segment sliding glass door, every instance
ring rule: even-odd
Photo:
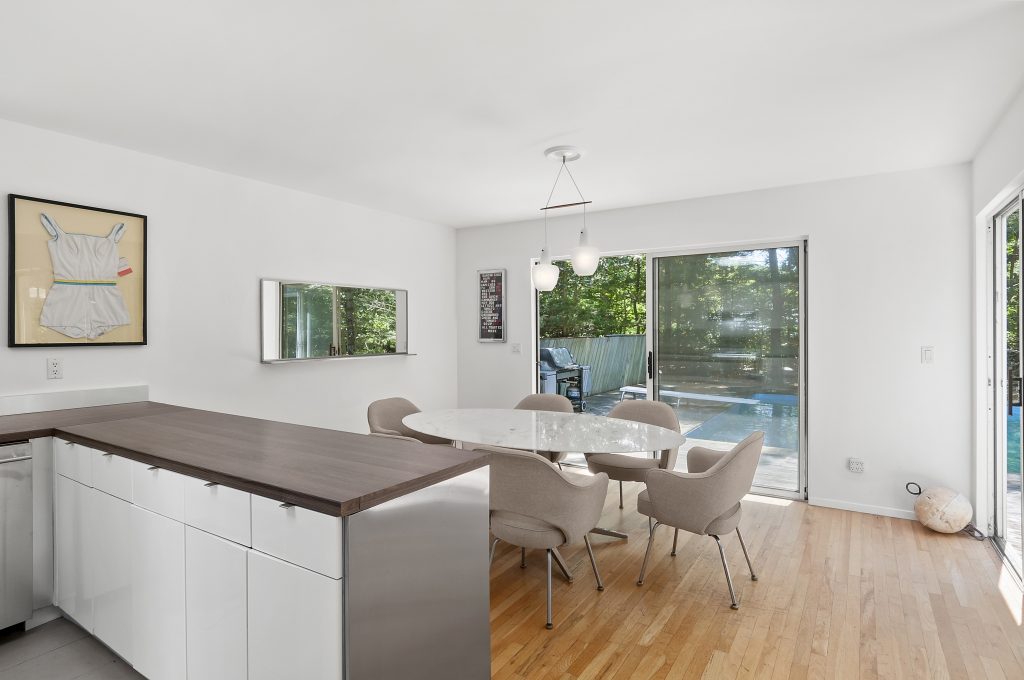
[[[1019,197],[995,217],[993,225],[994,265],[994,340],[994,406],[995,420],[994,454],[995,489],[994,540],[1018,573],[1022,574],[1022,549],[1021,528],[1022,506],[1021,481],[1021,380],[1019,323],[1020,317],[1021,262],[1020,239],[1021,203]]]
[[[652,255],[648,262],[650,297],[648,394],[674,407],[687,438],[683,451],[696,444],[725,450],[757,429],[766,432],[765,447],[754,482],[757,492],[805,498],[803,365],[804,361],[804,242],[792,242],[739,250]]]

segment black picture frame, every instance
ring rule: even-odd
[[[35,347],[58,347],[62,348],[128,346],[144,346],[148,344],[148,220],[147,215],[17,194],[8,194],[8,348]],[[17,305],[16,274],[17,255],[16,248],[16,207],[19,200],[48,204],[62,207],[122,216],[141,220],[142,238],[142,264],[141,299],[142,303],[141,340],[123,341],[108,341],[29,343],[16,341]]]
[[[506,279],[507,273],[505,269],[485,269],[477,271],[478,309],[477,340],[482,343],[503,343],[507,341],[506,326],[507,321],[506,296]]]

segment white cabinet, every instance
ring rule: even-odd
[[[259,551],[307,568],[335,579],[342,577],[342,519],[259,496],[253,495],[252,500],[252,547]]]
[[[280,680],[284,678],[301,678],[305,680],[340,680],[342,676],[342,582],[254,551],[248,553],[248,616],[249,680]]]
[[[186,527],[186,559],[185,574],[187,650],[187,680],[247,680],[247,548],[190,527]]]
[[[120,456],[99,451],[95,451],[92,457],[92,487],[128,502],[132,501],[131,461]]]
[[[54,447],[55,469],[58,474],[78,482],[86,486],[92,486],[92,458],[96,452],[91,448],[67,441],[54,438]]]
[[[185,523],[189,525],[245,546],[251,546],[251,527],[250,494],[242,491],[200,479],[185,476],[184,481],[185,504],[184,509]]]
[[[130,461],[132,472],[132,483],[133,503],[136,505],[180,522],[184,521],[184,476],[161,468],[136,461]]]
[[[93,632],[93,565],[92,552],[95,548],[93,532],[95,524],[92,520],[91,488],[59,474],[56,478],[55,509],[55,571],[56,591],[55,604],[86,630]]]
[[[92,496],[94,530],[93,537],[95,549],[90,552],[94,559],[94,635],[128,661],[132,660],[132,566],[133,552],[131,521],[131,504],[121,499],[93,489]]]
[[[136,506],[131,507],[131,539],[133,553],[131,587],[133,643],[132,660],[136,670],[150,680],[183,680],[186,676],[185,591],[185,547],[184,524]]]

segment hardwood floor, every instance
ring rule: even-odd
[[[659,529],[644,587],[635,585],[647,538],[647,521],[634,510],[639,485],[632,485],[622,512],[617,507],[617,489],[611,488],[601,525],[629,532],[629,542],[597,537],[593,544],[607,589],[598,593],[583,546],[562,552],[574,572],[574,584],[554,575],[554,631],[544,629],[544,560],[541,551],[528,552],[528,569],[519,568],[519,550],[500,543],[491,570],[492,677],[496,680],[614,678],[646,679],[691,678],[1024,678],[1024,630],[1021,626],[1022,595],[988,542],[933,533],[912,522],[752,496],[745,500],[742,529],[760,580],[752,582],[735,535],[723,538],[741,607],[731,611],[718,551],[712,539],[680,533],[678,555],[670,558],[672,530]]]
[[[670,557],[672,531],[660,528],[644,587],[635,584],[646,543],[647,521],[634,510],[638,485],[627,485],[626,510],[617,509],[617,489],[611,487],[602,524],[629,532],[629,542],[595,537],[595,551],[607,589],[598,593],[583,546],[562,552],[576,575],[572,585],[554,575],[554,631],[544,629],[544,561],[541,552],[528,553],[528,569],[519,569],[519,550],[501,543],[491,570],[492,675],[496,680],[614,678],[646,679],[693,678],[963,678],[1024,679],[1024,628],[1020,625],[1023,596],[989,545],[960,535],[942,536],[911,522],[755,497],[745,500],[742,526],[760,581],[751,581],[734,535],[723,539],[742,607],[732,610],[714,541],[681,533],[677,557]],[[0,639],[0,680],[122,680],[142,678],[68,620],[57,620],[34,630]]]

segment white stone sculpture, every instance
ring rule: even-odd
[[[917,519],[925,526],[935,531],[943,533],[956,533],[964,529],[970,521],[973,515],[973,508],[969,501],[963,494],[944,487],[936,487],[917,492],[919,496],[914,507]],[[911,484],[907,484],[909,492]]]

